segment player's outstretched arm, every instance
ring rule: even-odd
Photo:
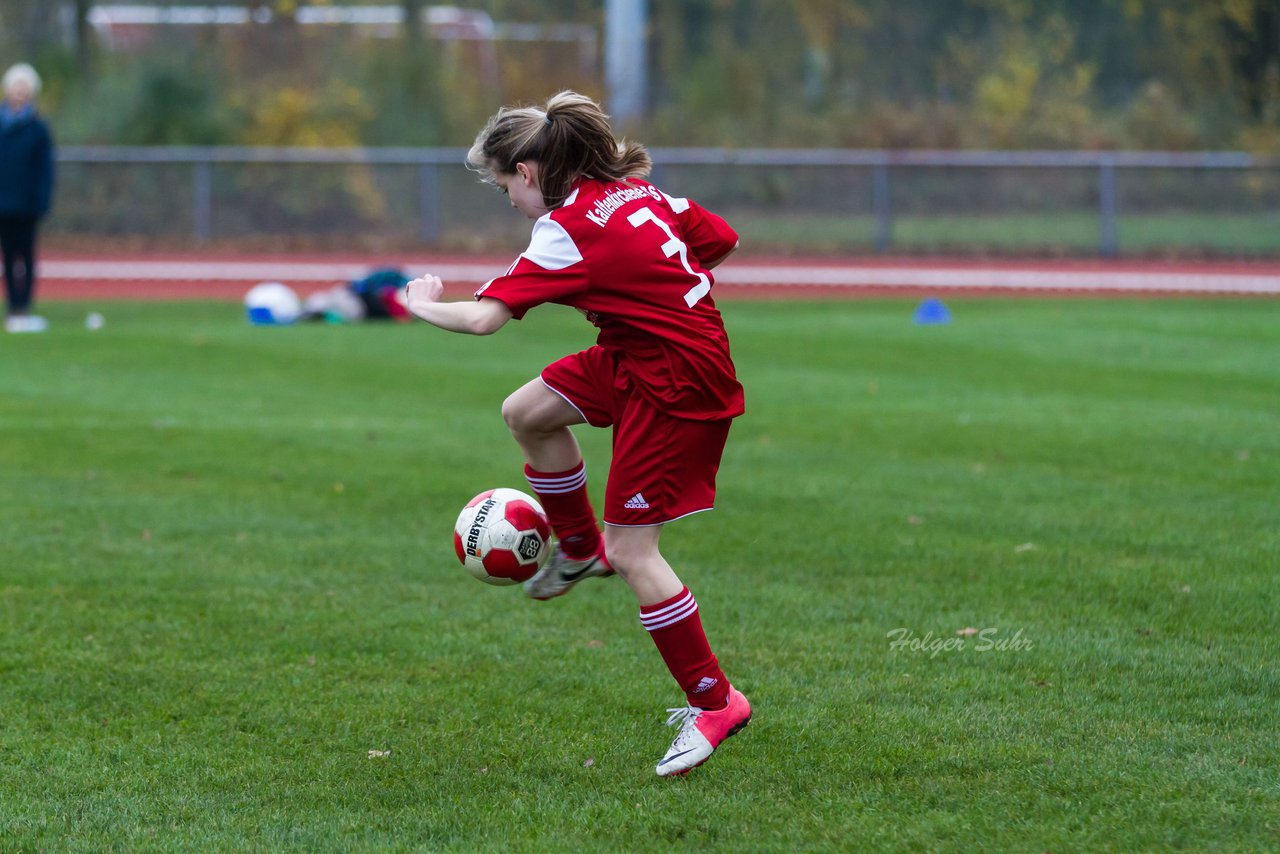
[[[487,335],[499,330],[513,315],[507,305],[497,299],[485,297],[473,302],[442,302],[443,283],[437,276],[427,275],[410,281],[406,287],[406,303],[409,310],[417,317],[440,328],[450,331],[478,335]]]
[[[709,262],[702,262],[703,267],[708,270],[712,269],[718,265],[736,251],[739,247],[739,242],[735,242],[733,247],[719,257]]]

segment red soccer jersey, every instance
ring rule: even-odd
[[[716,262],[735,247],[738,235],[722,218],[685,199],[670,197],[645,181],[611,182],[583,179],[561,206],[536,220],[529,246],[505,274],[492,280],[476,292],[476,298],[491,297],[506,303],[517,320],[536,305],[551,302],[579,308],[599,328],[598,345],[618,352],[619,376],[629,379],[642,394],[670,416],[699,420],[730,418],[743,413],[743,392],[736,376],[722,319],[710,295],[713,278],[702,262]]]

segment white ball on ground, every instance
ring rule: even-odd
[[[293,323],[298,319],[302,311],[302,302],[294,290],[279,282],[265,282],[251,288],[245,297],[244,301],[248,318],[251,323],[261,325],[281,325]]]

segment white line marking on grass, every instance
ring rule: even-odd
[[[911,289],[978,289],[1190,292],[1197,293],[1280,293],[1280,274],[1263,274],[1109,271],[1088,270],[1059,271],[981,268],[817,267],[757,267],[737,266],[723,271],[717,278],[718,283],[738,285],[805,285],[859,287],[885,287]]]
[[[1280,274],[1142,270],[1046,270],[1042,269],[869,266],[811,266],[738,263],[717,272],[718,283],[737,286],[803,286],[900,288],[906,290],[970,290],[1094,291],[1262,294],[1280,294]],[[369,274],[377,265],[342,262],[236,261],[106,261],[54,259],[40,263],[40,278],[81,280],[266,281],[301,282],[351,281]],[[427,269],[447,282],[482,283],[502,272],[500,264],[470,263],[436,263],[426,260],[398,265],[408,272]]]

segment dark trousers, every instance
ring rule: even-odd
[[[3,253],[3,268],[9,314],[24,314],[29,310],[34,288],[35,263],[34,258],[37,217],[13,215],[0,215],[0,247]]]

